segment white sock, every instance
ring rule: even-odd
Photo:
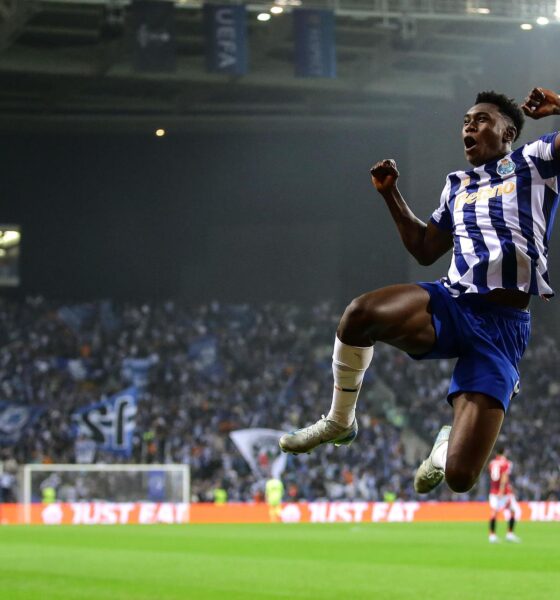
[[[444,441],[435,451],[432,456],[432,462],[435,467],[441,469],[445,471],[448,446],[448,441]]]
[[[355,417],[355,408],[365,372],[371,363],[374,347],[358,347],[346,345],[336,337],[334,346],[332,367],[333,371],[334,383],[332,402],[327,418],[346,427],[350,426]]]

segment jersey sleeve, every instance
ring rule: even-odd
[[[429,221],[438,227],[438,228],[449,231],[453,231],[453,225],[451,212],[448,204],[448,200],[450,191],[450,182],[448,177],[440,198],[440,203],[437,209],[432,214]]]
[[[548,180],[560,176],[560,156],[555,147],[555,141],[560,132],[553,132],[543,136],[534,142],[527,144],[523,153],[527,156],[529,156],[542,180]]]

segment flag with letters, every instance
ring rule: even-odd
[[[73,414],[74,432],[77,437],[84,436],[95,441],[99,449],[105,450],[126,456],[130,456],[132,449],[132,438],[135,430],[138,399],[138,392],[136,388],[130,387],[102,401],[77,410]]]
[[[204,15],[206,46],[206,61],[207,71],[232,75],[245,75],[248,70],[247,19],[245,5],[204,4]]]

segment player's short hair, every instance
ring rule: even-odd
[[[516,135],[514,141],[518,139],[525,121],[524,113],[514,99],[510,98],[503,94],[491,90],[487,91],[479,92],[476,98],[476,104],[483,103],[488,103],[496,105],[501,113],[511,120],[516,129]]]
[[[502,455],[506,454],[506,447],[503,445],[497,445],[495,449],[497,455]]]

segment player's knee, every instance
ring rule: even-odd
[[[381,319],[380,311],[376,307],[375,303],[368,301],[366,295],[355,298],[347,307],[341,319],[338,331],[339,338],[346,343],[357,346],[364,345],[369,345],[375,341],[375,333],[377,326]]]
[[[448,460],[445,472],[445,478],[448,485],[454,493],[464,493],[469,491],[476,483],[479,473],[473,470],[466,465],[458,465],[450,464]]]

